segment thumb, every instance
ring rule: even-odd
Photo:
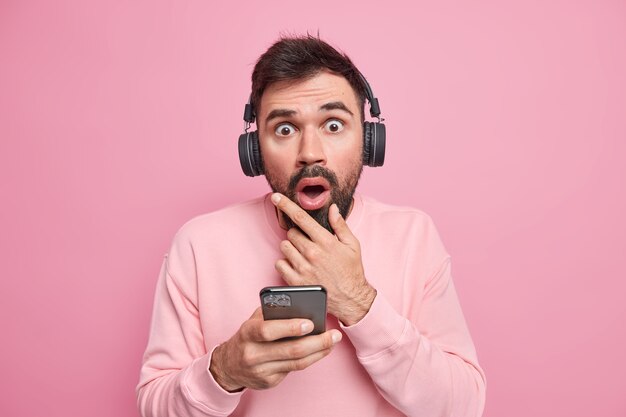
[[[352,233],[343,217],[342,217],[336,204],[332,204],[329,210],[329,220],[330,224],[338,239],[343,243],[350,244],[354,243],[356,239]]]

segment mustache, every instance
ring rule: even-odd
[[[337,177],[334,172],[320,165],[314,165],[312,166],[306,166],[292,176],[288,185],[288,189],[291,193],[295,189],[299,181],[305,178],[318,177],[322,177],[327,180],[331,187],[335,188],[338,186],[338,182]]]

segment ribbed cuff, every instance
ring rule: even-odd
[[[396,312],[384,296],[378,292],[367,314],[357,323],[351,326],[345,326],[340,323],[341,328],[349,338],[356,350],[357,356],[363,359],[382,353],[392,348],[399,341],[409,325],[408,320]]]
[[[186,371],[182,378],[182,389],[185,396],[196,408],[212,414],[227,416],[231,414],[238,405],[243,392],[230,393],[222,388],[215,380],[209,369],[214,348],[211,353],[195,360]]]

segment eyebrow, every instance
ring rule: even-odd
[[[296,114],[296,110],[284,109],[273,109],[268,115],[265,120],[265,123],[267,123],[271,120],[275,118],[284,117],[288,117],[292,116]]]
[[[353,114],[343,102],[339,101],[335,101],[335,102],[326,103],[320,107],[320,110],[324,110],[328,111],[333,110],[341,110],[346,112],[350,115],[353,116]]]
[[[349,115],[353,116],[353,114],[343,102],[339,101],[324,103],[319,110],[322,111],[341,110],[348,113]],[[289,117],[295,115],[297,112],[291,109],[273,109],[268,115],[265,120],[265,123],[267,123],[273,119],[281,117]]]

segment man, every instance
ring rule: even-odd
[[[349,59],[316,37],[282,38],[261,57],[254,68],[251,104],[256,116],[261,165],[274,194],[195,218],[180,229],[164,262],[157,289],[151,332],[138,387],[138,402],[143,416],[400,416],[480,416],[484,403],[485,381],[451,281],[449,258],[429,217],[418,210],[388,206],[354,192],[364,163],[363,114],[366,89],[364,80]],[[312,322],[302,319],[263,321],[257,292],[265,286],[284,285],[324,285],[328,294],[327,332],[311,336]]]

